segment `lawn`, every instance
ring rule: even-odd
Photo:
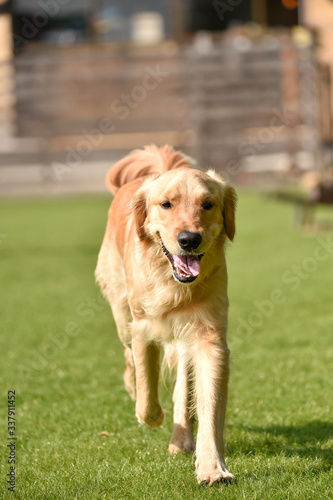
[[[237,237],[228,250],[230,311],[229,343],[232,359],[227,425],[228,467],[238,478],[233,485],[199,486],[195,481],[193,456],[168,456],[167,447],[172,425],[171,383],[161,384],[161,399],[168,412],[164,426],[156,431],[143,428],[136,422],[133,404],[123,387],[122,376],[124,365],[121,345],[117,337],[111,314],[94,283],[93,272],[104,230],[109,197],[91,197],[6,201],[0,205],[1,305],[1,453],[1,498],[13,498],[13,493],[7,492],[8,457],[10,452],[7,428],[7,391],[16,390],[15,417],[16,499],[156,499],[160,498],[181,499],[219,498],[232,499],[332,499],[333,429],[332,410],[333,388],[333,317],[332,296],[333,264],[332,235],[303,235],[291,229],[292,208],[287,205],[264,201],[254,193],[240,192]],[[333,218],[328,209],[323,216]]]

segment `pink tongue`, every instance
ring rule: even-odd
[[[173,255],[174,262],[174,266],[179,269],[185,274],[193,277],[199,275],[199,274],[201,270],[200,261],[197,259],[195,259],[190,256]]]

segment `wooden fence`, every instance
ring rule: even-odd
[[[288,168],[294,165],[309,167],[318,165],[318,150],[321,143],[320,103],[318,87],[318,74],[313,48],[297,49],[286,35],[270,44],[264,40],[244,49],[236,49],[228,43],[216,44],[203,52],[194,46],[178,47],[169,43],[162,44],[158,49],[142,50],[112,45],[74,46],[70,48],[31,46],[14,60],[15,88],[12,92],[15,106],[12,116],[15,128],[12,138],[17,146],[11,151],[5,148],[0,155],[3,164],[40,162],[49,166],[55,161],[67,162],[70,155],[85,161],[118,157],[131,149],[149,143],[169,143],[195,156],[203,167],[213,166],[235,176],[243,172],[272,171]]]

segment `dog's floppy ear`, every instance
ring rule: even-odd
[[[134,213],[134,217],[136,226],[137,233],[141,241],[146,238],[146,233],[144,227],[144,223],[147,216],[147,206],[146,191],[141,188],[135,195],[131,202],[130,207],[131,211]]]
[[[223,212],[224,226],[226,234],[230,241],[233,241],[235,234],[235,212],[237,197],[236,193],[233,187],[227,185],[224,190],[223,205]]]
[[[210,170],[206,173],[217,182],[221,186],[221,190],[223,207],[222,212],[225,232],[230,241],[233,241],[235,234],[235,212],[237,200],[237,196],[235,190],[224,180],[222,176],[218,175],[214,170]]]
[[[148,200],[148,196],[149,188],[152,182],[159,177],[159,174],[153,174],[148,177],[137,191],[131,201],[130,206],[130,210],[134,213],[134,217],[136,226],[137,233],[140,239],[143,240],[147,238],[147,234],[145,230],[144,224],[147,216]]]

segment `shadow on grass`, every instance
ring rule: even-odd
[[[240,437],[241,443],[240,449],[241,454],[250,454],[263,453],[268,456],[278,455],[291,456],[298,456],[302,458],[309,458],[315,460],[321,460],[323,466],[322,470],[329,470],[333,465],[333,452],[331,448],[324,449],[329,438],[333,437],[333,424],[317,420],[299,425],[274,425],[266,427],[252,426],[234,426],[235,429],[242,430],[246,432],[249,438],[245,441]],[[237,453],[236,444],[233,445],[234,450],[229,449],[230,454]]]

